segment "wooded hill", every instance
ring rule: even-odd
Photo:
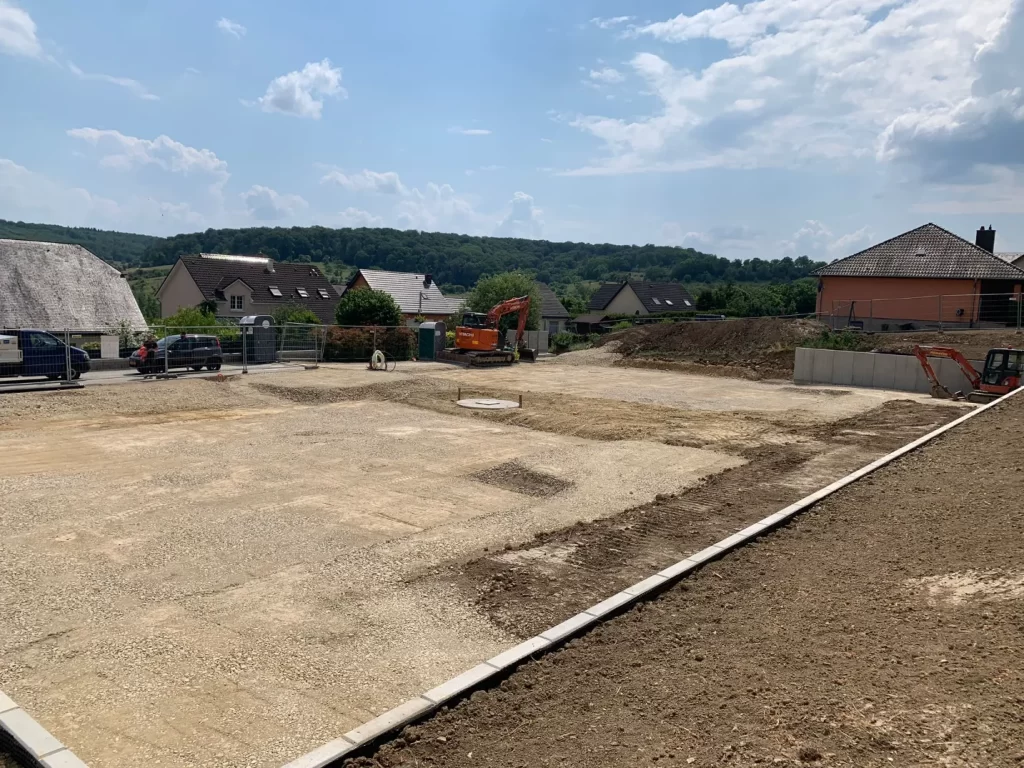
[[[480,277],[518,269],[534,273],[539,280],[558,286],[584,281],[612,281],[626,278],[693,283],[743,282],[786,283],[806,276],[821,264],[805,257],[735,261],[687,248],[648,245],[637,246],[546,241],[395,230],[384,228],[335,229],[316,227],[222,229],[162,238],[102,230],[0,221],[0,237],[81,244],[101,258],[121,268],[173,264],[179,255],[201,253],[263,254],[282,261],[310,262],[433,274],[435,281],[450,291],[472,287]]]

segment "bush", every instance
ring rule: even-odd
[[[551,347],[554,352],[558,353],[590,348],[601,338],[600,334],[594,333],[587,335],[582,335],[569,332],[562,332],[551,336]]]
[[[634,325],[634,323],[628,320],[624,320],[614,324],[611,329],[614,331],[631,329]]]
[[[280,326],[290,323],[317,325],[321,324],[320,318],[311,310],[306,307],[296,304],[288,304],[273,311],[272,315],[275,325]]]
[[[446,348],[452,348],[455,346],[456,334],[455,330],[447,330],[446,333]]]
[[[368,362],[375,350],[374,342],[376,338],[376,349],[382,350],[389,359],[406,360],[412,359],[416,346],[416,333],[409,328],[382,328],[375,331],[368,328],[344,328],[332,327],[328,329],[324,351],[324,360],[335,362]]]
[[[339,325],[348,326],[370,326],[395,327],[404,325],[403,318],[399,307],[392,296],[385,292],[366,289],[355,289],[346,292],[336,308],[336,318]]]
[[[825,330],[819,336],[810,338],[800,344],[800,346],[825,349],[852,351],[860,351],[871,345],[865,341],[863,334],[848,330],[840,331]]]

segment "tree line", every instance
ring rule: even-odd
[[[692,283],[787,283],[807,276],[812,270],[824,264],[804,257],[790,258],[732,260],[688,248],[648,245],[638,246],[487,237],[378,228],[338,229],[315,227],[220,229],[162,238],[82,228],[0,221],[0,237],[79,243],[103,259],[121,268],[171,265],[182,255],[201,253],[262,254],[281,261],[316,262],[332,267],[371,268],[431,274],[445,292],[458,293],[471,290],[481,277],[519,270],[533,274],[539,281],[558,286],[635,279]]]

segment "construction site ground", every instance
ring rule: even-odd
[[[1024,761],[1024,512],[1017,500],[1024,475],[1024,452],[1017,437],[1024,429],[1024,398],[1016,397],[826,499],[784,527],[706,567],[669,590],[539,660],[527,663],[499,685],[409,728],[371,757],[348,761],[349,768],[423,766],[511,768],[621,766],[924,766],[1018,768]],[[754,493],[734,496],[737,506],[757,500]]]
[[[0,398],[0,591],[0,687],[91,766],[251,766],[274,768],[645,576],[962,413],[962,407],[902,393],[734,381],[608,366],[607,352],[591,350],[544,363],[473,371],[436,364],[403,365],[392,374],[353,365],[261,376],[153,382]],[[455,406],[459,387],[475,395],[525,397],[523,410],[487,414]]]
[[[750,318],[715,322],[687,322],[645,325],[609,334],[600,340],[601,349],[613,354],[615,363],[619,365],[761,380],[792,377],[797,346],[822,346],[853,351],[911,354],[916,345],[950,346],[956,348],[970,360],[984,360],[989,349],[1000,347],[1023,347],[1024,337],[1013,328],[973,330],[870,333],[850,331],[834,336],[822,322],[805,319]]]

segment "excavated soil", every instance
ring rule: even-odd
[[[681,493],[659,495],[653,502],[635,507],[619,515],[540,535],[523,546],[479,558],[455,569],[432,575],[431,579],[454,583],[499,627],[526,639],[616,592],[766,516],[963,413],[959,410],[895,400],[865,414],[810,429],[813,439],[782,445],[751,446],[741,453],[749,463],[708,478]]]
[[[1024,512],[1016,501],[1024,471],[1024,449],[1014,437],[1024,431],[1024,401],[1018,397],[830,497],[784,527],[706,567],[668,591],[535,662],[528,662],[501,684],[412,727],[371,756],[347,761],[350,768],[425,766],[510,768],[624,766],[923,766],[1017,768],[1024,763],[1024,596],[1018,586],[1024,581]],[[742,501],[756,503],[761,488],[750,486]]]
[[[603,337],[599,343],[601,350],[608,352],[600,358],[607,364],[707,375],[726,376],[755,380],[792,377],[795,361],[795,348],[822,334],[828,326],[813,320],[783,320],[767,318],[755,318],[720,322],[660,324],[640,326]],[[859,334],[855,350],[911,355],[915,345],[951,346],[959,349],[968,359],[983,360],[991,347],[1024,347],[1024,337],[1011,328],[1004,330]]]
[[[602,342],[617,341],[617,351],[623,356],[622,363],[644,367],[661,367],[667,364],[698,366],[694,369],[683,368],[684,372],[705,373],[707,368],[725,368],[724,375],[734,374],[746,378],[789,378],[793,370],[794,348],[807,339],[820,335],[827,327],[813,320],[782,320],[766,318],[756,318],[721,322],[660,324],[640,326],[605,337]]]
[[[544,473],[532,470],[524,466],[519,461],[511,461],[481,472],[470,475],[472,479],[507,490],[535,497],[546,497],[556,495],[572,487],[572,482]]]

